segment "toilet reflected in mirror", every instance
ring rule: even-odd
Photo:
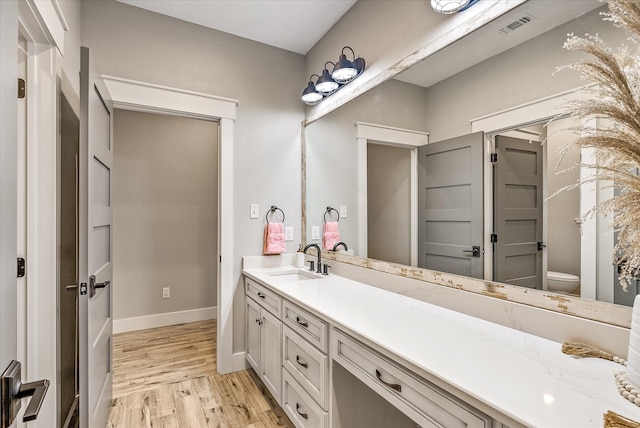
[[[552,271],[547,271],[547,289],[552,292],[560,294],[574,294],[578,288],[580,284],[580,279],[578,276],[567,273]]]

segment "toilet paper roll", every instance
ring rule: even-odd
[[[631,384],[637,388],[640,387],[640,295],[637,295],[634,300],[630,336],[627,363],[627,379]]]

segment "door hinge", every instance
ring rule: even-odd
[[[26,262],[24,258],[17,258],[17,278],[21,278],[25,276],[26,268]]]
[[[18,99],[20,99],[25,98],[26,94],[26,83],[24,79],[18,78]]]
[[[490,155],[490,159],[491,163],[496,163],[498,159],[498,153],[491,153]]]
[[[498,234],[492,233],[490,237],[491,243],[497,243],[498,241],[498,239],[497,235]]]
[[[80,295],[86,295],[87,293],[87,283],[81,283],[80,286]]]

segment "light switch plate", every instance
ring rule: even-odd
[[[320,238],[320,227],[318,226],[312,226],[312,240],[319,240]]]
[[[293,241],[293,227],[289,226],[287,227],[285,227],[285,241]]]
[[[345,205],[341,205],[340,208],[340,217],[343,218],[347,218],[347,206]]]
[[[255,219],[259,218],[259,205],[257,204],[250,204],[250,217],[251,219]]]

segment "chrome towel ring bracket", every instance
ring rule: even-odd
[[[270,223],[269,218],[275,215],[276,211],[280,211],[281,215],[282,213],[282,218],[281,222],[284,223],[285,218],[285,214],[283,210],[274,205],[272,205],[270,209],[266,212],[265,219],[267,223]]]
[[[336,221],[338,221],[339,223],[340,217],[339,211],[335,209],[335,208],[328,206],[324,214],[324,221],[326,224],[327,220],[327,214],[331,215],[333,211],[334,213],[335,211]]]

